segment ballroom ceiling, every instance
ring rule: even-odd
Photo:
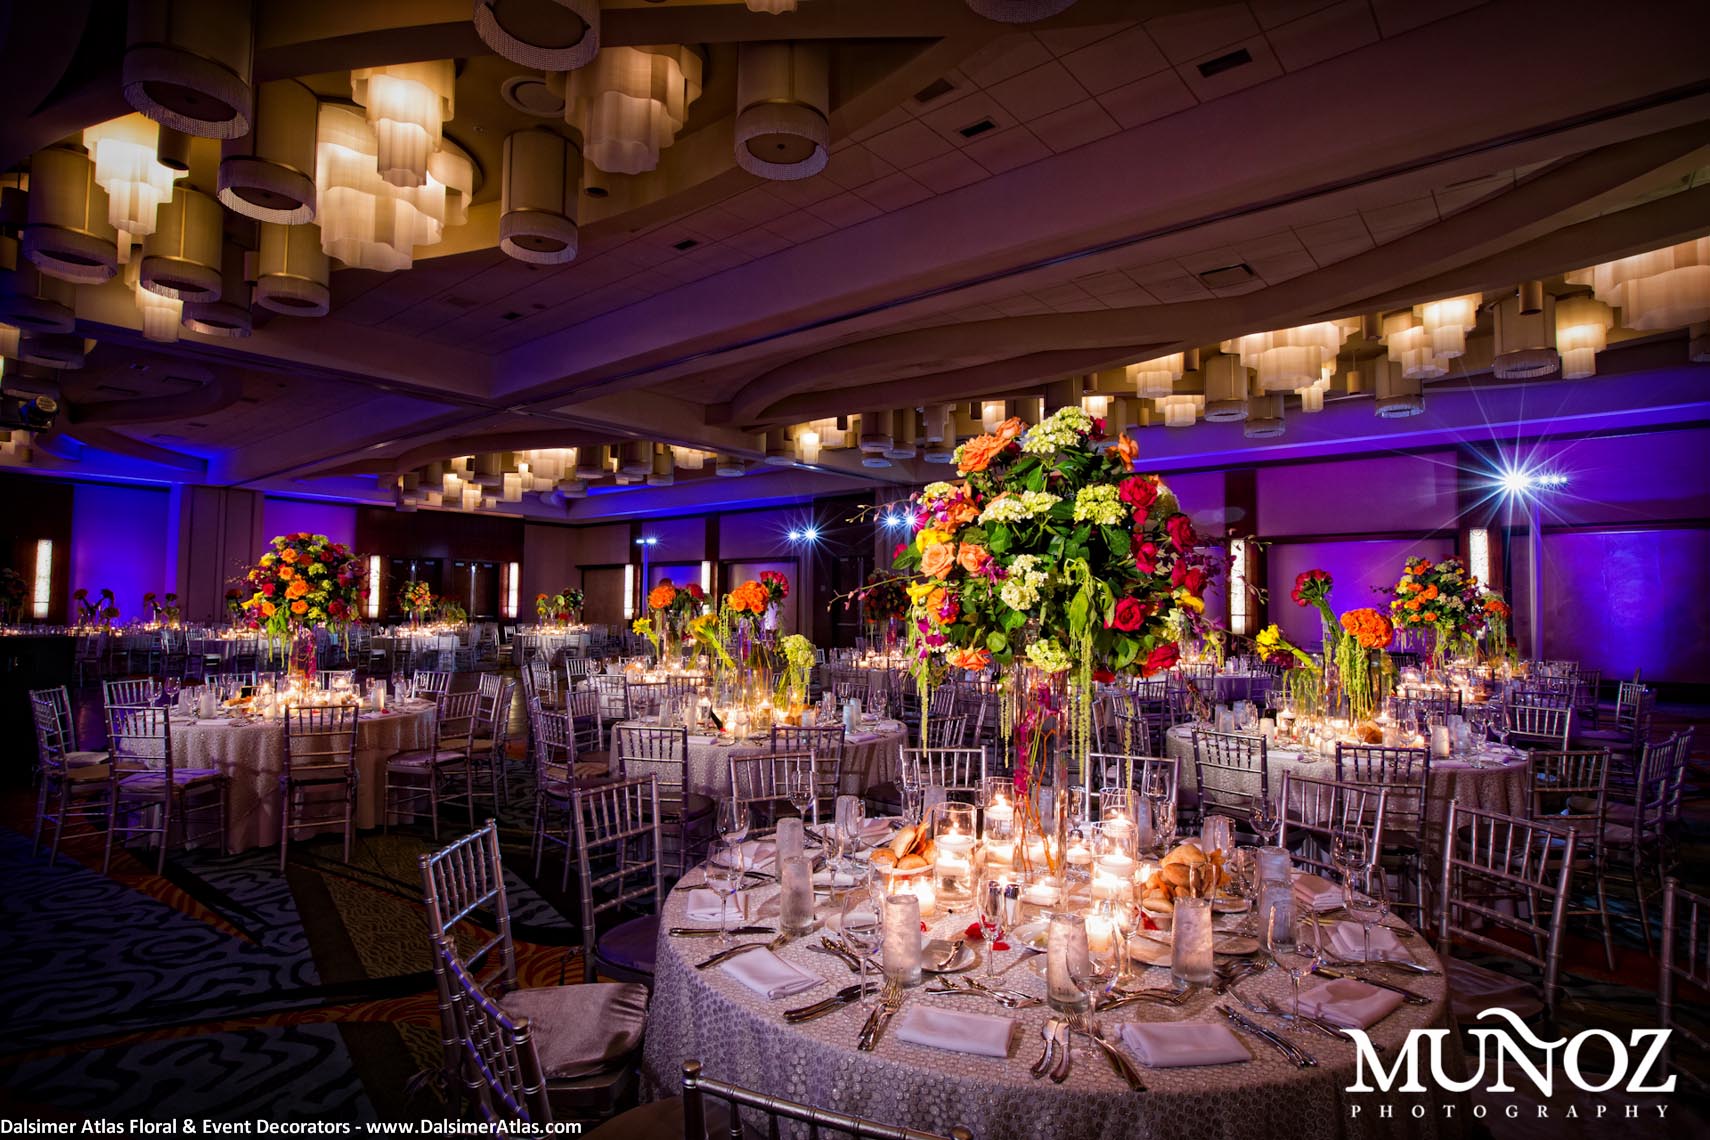
[[[132,473],[384,502],[389,477],[458,455],[655,441],[709,454],[667,488],[615,488],[569,504],[551,492],[496,509],[559,518],[708,505],[717,453],[748,468],[744,481],[717,480],[723,500],[918,482],[944,470],[911,458],[864,468],[857,448],[827,449],[793,466],[766,466],[766,432],[871,411],[956,405],[1072,391],[1118,396],[1111,369],[1253,333],[1344,317],[1368,317],[1337,357],[1330,401],[1371,398],[1345,377],[1382,352],[1377,317],[1446,296],[1483,296],[1466,354],[1435,385],[1490,381],[1492,307],[1526,281],[1557,297],[1583,290],[1563,274],[1710,233],[1710,11],[1700,4],[1519,3],[1281,0],[1232,4],[1082,0],[1035,24],[1004,24],[979,16],[965,0],[807,0],[779,16],[716,0],[607,0],[600,14],[601,45],[688,44],[701,64],[702,88],[650,173],[608,174],[587,162],[575,208],[580,248],[566,265],[525,264],[499,248],[507,135],[544,126],[585,147],[539,72],[494,54],[475,32],[469,0],[257,2],[254,29],[255,82],[298,78],[323,101],[351,98],[350,69],[453,59],[456,110],[443,129],[477,168],[466,219],[396,272],[332,266],[328,314],[293,318],[255,308],[253,333],[239,340],[181,329],[175,343],[149,341],[123,279],[77,290],[77,333],[93,342],[81,372],[8,368],[7,379],[57,386],[68,412],[34,444],[32,464],[68,473]],[[49,13],[13,5],[0,61],[13,80],[0,95],[0,162],[23,187],[35,152],[130,110],[120,83],[127,33],[103,4],[66,0]],[[787,41],[825,46],[830,161],[814,176],[784,182],[747,172],[735,160],[742,45]],[[1596,377],[1561,384],[1618,383],[1624,360],[1689,366],[1689,331],[1614,327]],[[1143,449],[1170,451],[1216,424],[1171,430],[1136,398]],[[213,182],[219,144],[193,140],[190,182]],[[253,249],[254,225],[227,212],[225,237]],[[1287,423],[1307,419],[1291,396]]]

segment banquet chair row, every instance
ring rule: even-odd
[[[166,854],[175,825],[184,844],[212,838],[224,849],[228,818],[228,777],[217,768],[195,768],[179,764],[172,748],[170,712],[165,708],[110,705],[106,711],[109,749],[106,847],[103,862],[103,874],[110,870],[114,843],[140,834],[156,836],[156,875],[164,872]],[[192,837],[192,819],[215,813],[214,826]]]

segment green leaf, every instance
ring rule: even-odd
[[[1027,620],[1027,614],[1021,610],[1007,609],[1001,620],[1004,630],[1011,633],[1025,624]]]
[[[1068,616],[1070,633],[1077,635],[1086,629],[1089,617],[1089,601],[1087,593],[1083,590],[1076,594],[1069,606]]]
[[[1008,640],[1003,632],[993,631],[986,636],[986,649],[995,654],[1002,653],[1008,649]]]

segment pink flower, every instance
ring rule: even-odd
[[[1123,597],[1116,602],[1112,616],[1107,623],[1108,627],[1124,632],[1132,632],[1137,630],[1147,615],[1147,608],[1137,599],[1130,597]]]
[[[1142,666],[1142,676],[1147,677],[1173,667],[1179,659],[1179,649],[1175,643],[1166,643],[1155,648],[1151,651]]]

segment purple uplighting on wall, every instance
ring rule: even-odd
[[[69,589],[87,588],[92,596],[104,588],[114,591],[123,621],[143,617],[142,596],[148,592],[165,593],[175,588],[166,578],[169,496],[167,490],[79,482],[74,489]]]
[[[287,533],[304,532],[327,535],[331,540],[354,546],[356,529],[356,508],[348,505],[314,501],[279,499],[268,497],[263,506],[263,531],[267,538]]]
[[[1542,605],[1545,655],[1550,658],[1580,660],[1583,669],[1602,669],[1605,681],[1630,679],[1638,669],[1646,680],[1701,684],[1710,679],[1710,597],[1704,589],[1710,558],[1710,529],[1687,528],[1666,530],[1604,531],[1546,534],[1544,546]]]

